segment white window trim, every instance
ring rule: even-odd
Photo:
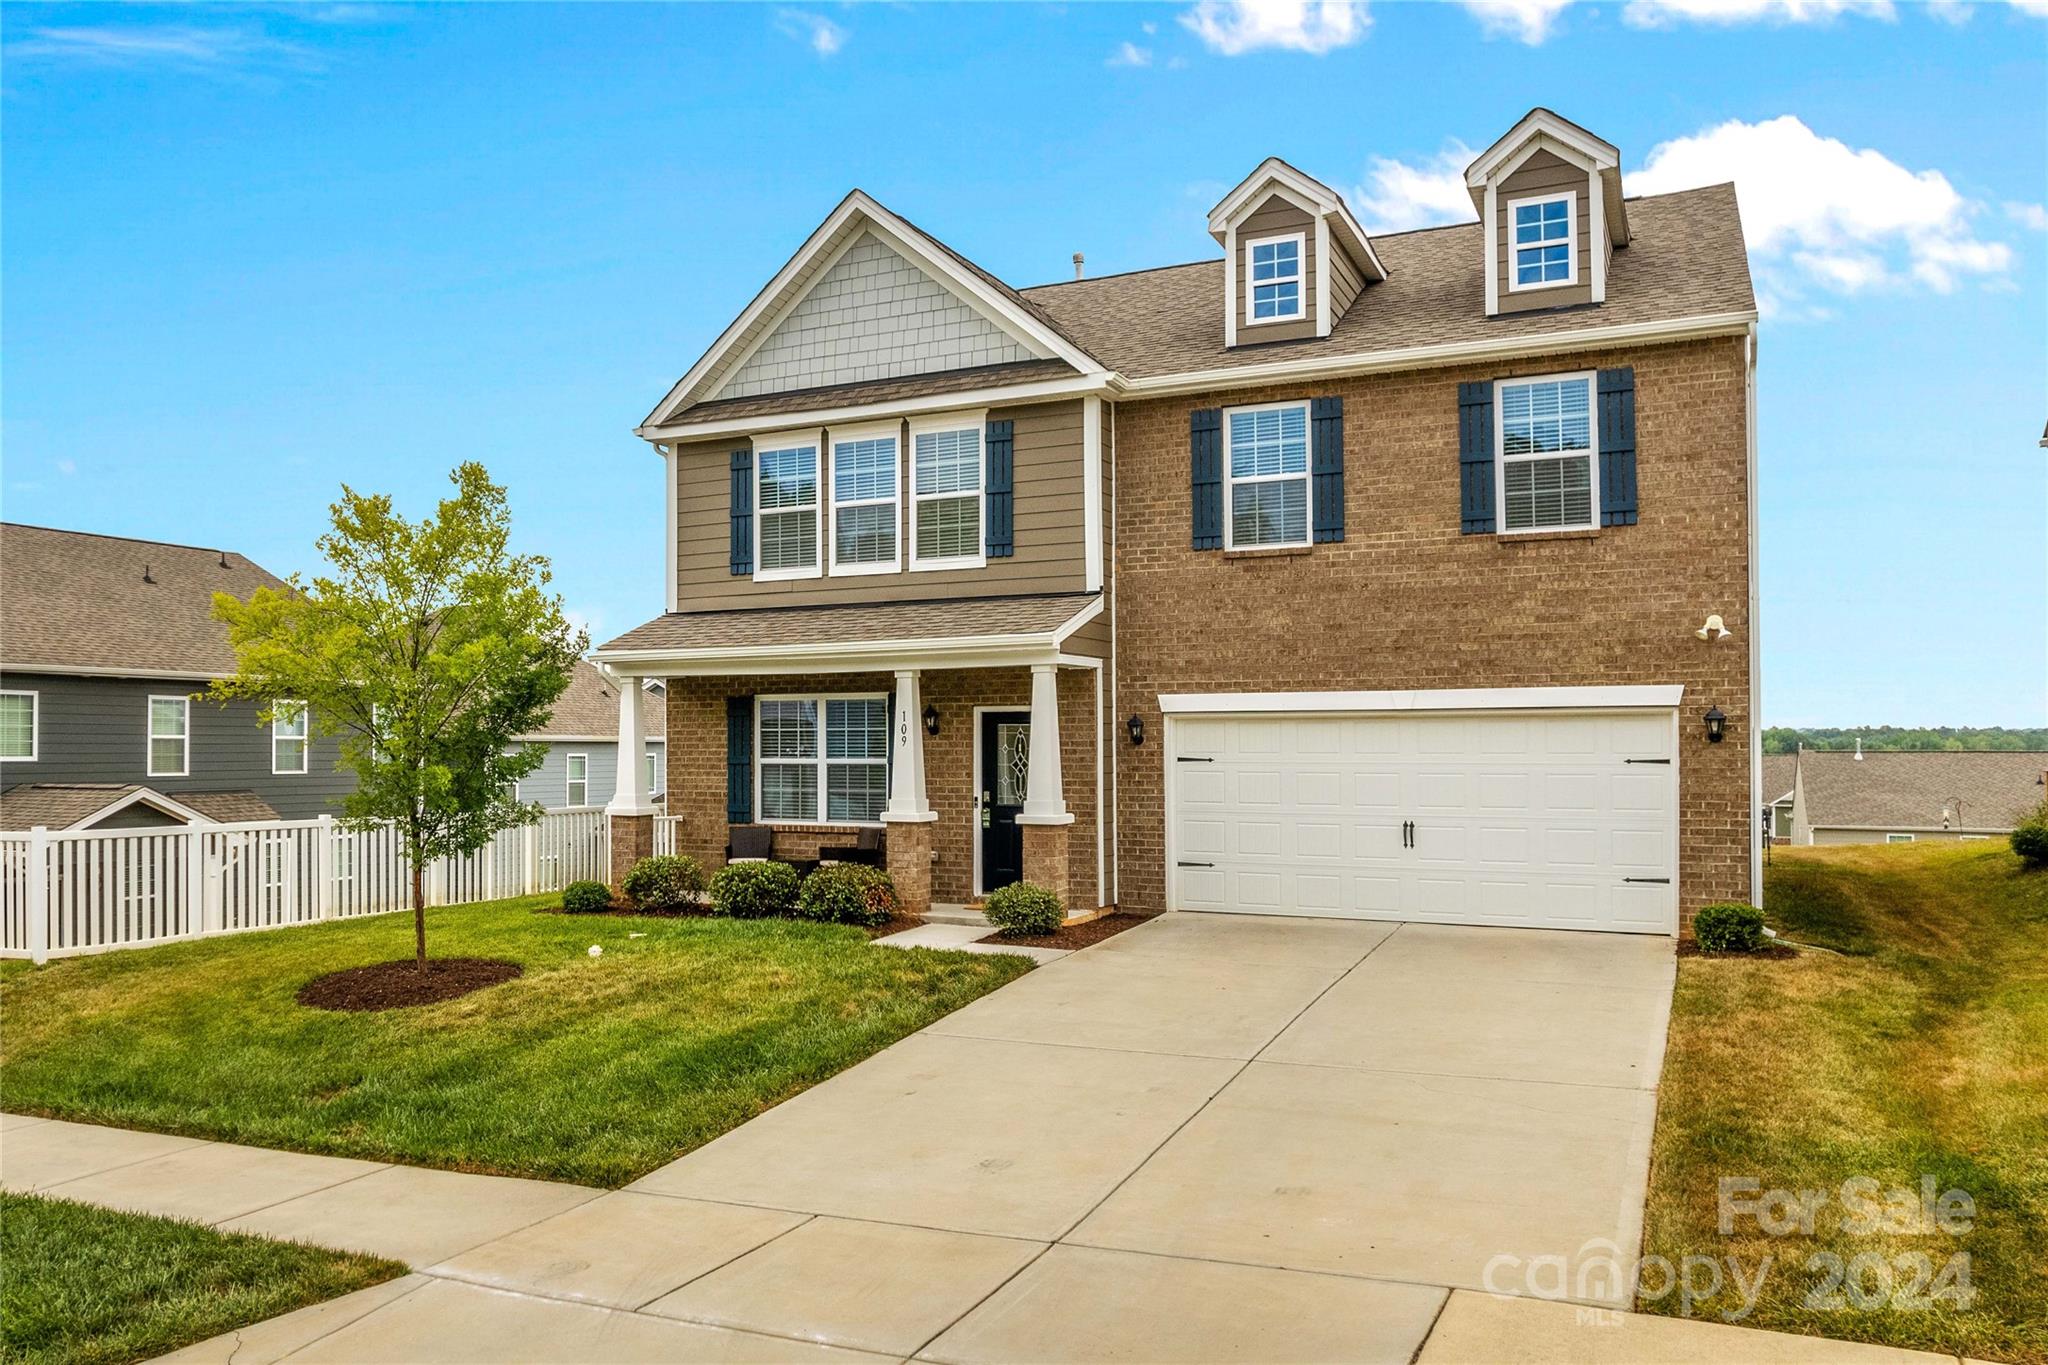
[[[571,808],[581,808],[589,805],[589,769],[587,753],[578,752],[565,755],[565,805]],[[569,797],[570,788],[580,783],[584,788],[584,798],[580,802]],[[576,778],[572,773],[580,760],[584,774],[581,779]]]
[[[806,430],[755,439],[753,443],[752,484],[754,581],[787,581],[822,577],[826,555],[824,509],[827,501],[825,443],[818,431]],[[817,534],[817,560],[812,566],[771,570],[763,568],[762,541],[766,516],[761,497],[762,457],[766,454],[805,449],[812,451],[815,471],[814,502],[811,509]],[[803,509],[779,509],[776,515],[785,515]]]
[[[310,772],[311,732],[309,706],[303,701],[281,697],[272,703],[273,719],[271,726],[272,775],[305,775]],[[281,718],[276,715],[276,709],[281,706],[297,706],[304,721],[304,735],[281,734],[279,728]],[[278,747],[280,742],[298,741],[303,744],[301,766],[296,768],[282,768],[278,766]]]
[[[1245,239],[1242,244],[1243,275],[1245,283],[1243,311],[1245,326],[1253,326],[1302,321],[1307,319],[1308,292],[1306,235],[1301,231]],[[1257,282],[1252,275],[1254,252],[1258,246],[1291,240],[1297,247],[1297,290],[1294,312],[1261,318],[1254,315]]]
[[[190,734],[190,698],[182,695],[152,694],[147,698],[145,716],[145,775],[152,777],[183,777],[189,775]],[[176,702],[180,705],[181,725],[179,735],[158,736],[153,728],[157,702]],[[174,769],[156,767],[154,746],[158,739],[175,738],[180,740],[181,747],[179,765]]]
[[[783,827],[882,828],[883,821],[831,820],[824,818],[829,798],[827,769],[829,762],[880,765],[887,771],[888,760],[829,760],[826,756],[827,703],[834,701],[888,701],[888,693],[844,693],[759,695],[755,698],[752,765],[753,811],[758,822]],[[772,702],[808,702],[816,705],[817,753],[813,760],[791,759],[766,759],[762,737],[762,704]],[[766,816],[762,803],[762,777],[765,766],[771,762],[783,766],[799,766],[809,761],[817,768],[818,819],[798,819]]]
[[[0,697],[24,696],[30,699],[30,745],[28,755],[1,759],[9,763],[38,761],[40,745],[40,702],[39,691],[23,689],[9,689],[0,692]]]
[[[1309,400],[1282,401],[1225,408],[1222,414],[1222,459],[1224,479],[1223,512],[1226,553],[1238,549],[1234,535],[1233,492],[1235,484],[1274,483],[1298,480],[1303,483],[1305,502],[1304,537],[1298,541],[1271,542],[1241,547],[1248,550],[1269,550],[1307,548],[1312,544],[1314,530],[1313,485],[1313,431]],[[1231,472],[1230,443],[1231,422],[1235,415],[1298,408],[1303,411],[1307,461],[1302,473],[1234,477]]]
[[[905,448],[900,420],[830,429],[824,447],[831,452],[830,464],[829,510],[826,520],[830,540],[825,552],[832,576],[859,576],[901,572],[904,556],[902,507],[905,483]],[[884,438],[890,440],[895,450],[895,494],[890,498],[850,499],[842,503],[836,495],[837,447],[841,444]],[[841,565],[837,558],[837,513],[843,507],[882,506],[890,506],[895,533],[895,555],[889,562]],[[821,492],[826,492],[826,481],[821,479]]]
[[[911,420],[904,455],[906,497],[909,504],[909,565],[912,572],[977,569],[986,567],[987,519],[987,409]],[[956,493],[919,496],[916,490],[916,441],[919,435],[969,429],[975,430],[981,463],[978,473],[976,501],[977,512],[976,553],[971,556],[925,559],[917,555],[919,508],[924,501],[953,499],[962,495]]]
[[[662,781],[664,764],[660,760],[664,756],[653,747],[645,749],[643,761],[648,769],[648,793],[650,797],[661,795],[664,789]]]
[[[1494,423],[1495,515],[1496,533],[1505,537],[1596,530],[1600,527],[1601,499],[1599,444],[1599,416],[1597,374],[1593,370],[1559,374],[1520,376],[1496,380],[1493,392]],[[1504,471],[1510,462],[1504,443],[1504,408],[1500,392],[1507,386],[1583,380],[1587,384],[1588,402],[1589,519],[1583,523],[1508,530]],[[1578,451],[1518,455],[1511,458],[1514,463],[1557,458],[1576,458]]]
[[[1580,283],[1580,267],[1577,231],[1578,209],[1578,191],[1569,191],[1514,198],[1506,202],[1507,254],[1503,263],[1509,293],[1528,292],[1576,286]],[[1538,205],[1561,201],[1567,204],[1565,244],[1567,248],[1567,278],[1559,280],[1525,284],[1518,283],[1517,248],[1515,225],[1516,211],[1519,206]]]
[[[1889,845],[1896,844],[1909,844],[1915,842],[1915,835],[1911,833],[1886,833],[1884,842]]]

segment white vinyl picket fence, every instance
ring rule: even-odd
[[[35,960],[145,946],[178,940],[391,912],[409,908],[410,871],[395,830],[348,831],[324,816],[314,820],[75,832],[0,832],[0,956]],[[463,859],[438,859],[425,870],[426,902],[438,906],[559,890],[573,880],[606,878],[609,858],[609,824],[601,807],[547,810],[537,823],[502,832],[484,850]]]
[[[653,818],[653,831],[652,848],[655,855],[673,855],[677,850],[676,832],[684,817],[658,814]]]

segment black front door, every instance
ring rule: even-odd
[[[1022,880],[1022,834],[1016,821],[1024,806],[1028,775],[1030,718],[1028,712],[985,712],[980,719],[981,770],[977,802],[981,827],[981,891],[988,892]]]

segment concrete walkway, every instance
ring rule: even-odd
[[[1478,1293],[1494,1255],[1582,1257],[1589,1242],[1636,1246],[1673,961],[1669,941],[1618,936],[1171,914],[1043,967],[617,1193],[302,1156],[15,1118],[0,1131],[0,1184],[396,1256],[424,1272],[185,1351],[188,1360],[774,1360],[825,1357],[938,1361],[1185,1360],[1841,1360],[1909,1359],[1901,1354]],[[1595,1283],[1589,1298],[1620,1302],[1624,1290]]]

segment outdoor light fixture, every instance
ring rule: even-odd
[[[922,714],[923,725],[928,735],[935,737],[939,734],[940,726],[939,714],[935,706],[928,703],[923,709]]]
[[[1731,633],[1725,626],[1723,619],[1719,614],[1710,614],[1701,628],[1694,632],[1695,636],[1703,641],[1714,642],[1728,638]]]
[[[1145,727],[1142,717],[1134,713],[1127,719],[1127,731],[1131,743],[1135,746],[1141,745],[1144,741]]]
[[[1704,715],[1704,723],[1707,740],[1711,743],[1720,743],[1725,737],[1727,716],[1715,705]]]

